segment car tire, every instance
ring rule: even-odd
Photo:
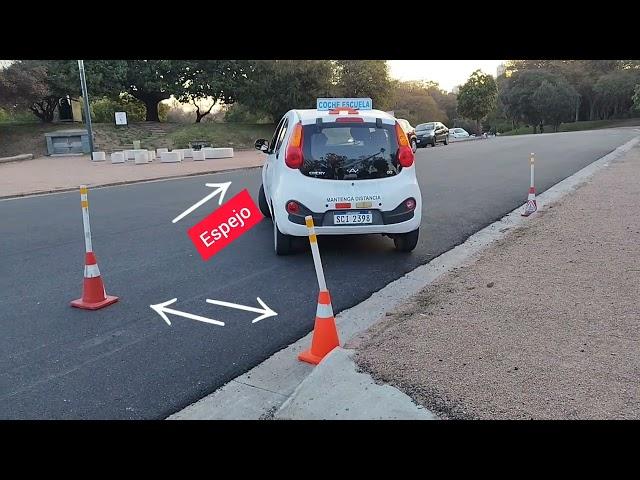
[[[263,185],[261,185],[258,196],[258,205],[261,212],[266,218],[271,218],[271,214],[265,194]]]
[[[393,237],[394,241],[395,249],[400,252],[410,252],[416,248],[419,236],[419,228],[415,230],[407,233],[401,234],[397,234]]]
[[[432,147],[435,147],[437,143],[437,142],[435,135],[431,144]]]
[[[292,236],[286,235],[280,232],[276,222],[275,218],[273,218],[274,238],[274,248],[277,255],[281,256],[290,254],[292,250]]]
[[[449,143],[449,139],[447,135],[444,140],[444,145],[448,145]]]
[[[414,154],[416,152],[418,147],[417,148],[417,143],[415,138],[413,139],[412,139],[410,143],[411,143],[411,147]]]

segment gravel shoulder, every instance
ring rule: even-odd
[[[528,224],[495,243],[469,264],[445,275],[346,346],[358,350],[354,358],[358,366],[378,380],[393,385],[442,418],[475,419],[640,419],[640,351],[637,344],[640,339],[640,215],[640,148],[636,147],[561,202],[542,209],[527,220]]]

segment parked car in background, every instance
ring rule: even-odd
[[[457,127],[455,128],[449,129],[449,135],[451,138],[458,139],[465,139],[470,137],[470,134],[465,130],[461,128]]]
[[[434,146],[439,142],[448,145],[449,141],[449,130],[445,125],[440,122],[430,122],[426,123],[420,124],[415,127],[416,142],[418,147],[425,147],[428,145]]]
[[[396,119],[406,134],[410,144],[411,148],[414,153],[417,149],[417,143],[416,139],[415,128],[405,119]]]

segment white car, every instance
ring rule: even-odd
[[[264,215],[273,219],[275,252],[279,255],[291,253],[293,237],[307,237],[308,232],[304,217],[312,214],[317,235],[380,234],[393,238],[396,250],[409,252],[416,247],[421,220],[422,198],[415,171],[414,156],[405,133],[394,117],[382,111],[371,109],[371,99],[318,99],[318,109],[290,110],[280,121],[271,140],[258,139],[254,146],[268,156],[262,170],[262,184],[259,194],[259,207]],[[341,105],[361,105],[358,109]]]
[[[451,138],[458,139],[465,139],[470,137],[470,134],[465,130],[461,128],[451,128],[449,131],[449,135]]]

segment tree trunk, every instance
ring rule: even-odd
[[[575,118],[575,122],[578,122],[579,120],[580,103],[581,103],[579,98],[578,98],[576,103]]]
[[[534,124],[533,127],[533,134],[537,134],[537,125]]]
[[[146,98],[142,100],[145,105],[146,109],[146,121],[156,122],[160,122],[158,110],[158,105],[159,101],[155,98]]]

